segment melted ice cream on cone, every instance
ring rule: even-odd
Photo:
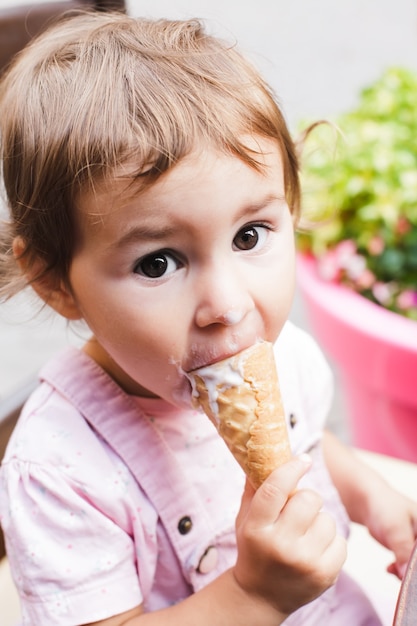
[[[272,346],[270,342],[260,342],[236,355],[208,366],[197,369],[188,374],[193,387],[193,402],[195,406],[201,407],[215,425],[227,445],[243,469],[254,487],[258,488],[272,471],[291,457],[291,453]]]

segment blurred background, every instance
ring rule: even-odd
[[[194,17],[203,18],[211,31],[237,43],[260,69],[275,91],[291,129],[296,135],[301,119],[330,118],[354,105],[360,89],[378,77],[387,66],[400,65],[414,69],[417,65],[417,2],[413,0],[275,0],[240,1],[230,0],[196,0],[132,0],[127,4],[130,14],[152,17],[185,18]],[[79,344],[86,335],[80,327],[71,327],[46,310],[40,312],[39,303],[28,293],[0,306],[0,400],[27,381],[34,377],[39,367],[49,356],[68,344]],[[328,425],[345,439],[349,438],[344,415],[344,402],[341,390],[337,383],[335,401]],[[300,297],[297,292],[291,318],[303,327],[308,327]],[[27,0],[0,0],[0,8],[20,4],[28,4]]]

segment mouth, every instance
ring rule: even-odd
[[[202,368],[207,367],[228,359],[232,357],[240,351],[235,352],[237,353],[230,353],[222,355],[216,358],[210,359],[204,359],[200,361],[202,362],[199,361],[195,364],[191,368],[187,370],[187,373],[191,373]]]
[[[228,346],[202,346],[199,350],[193,349],[191,358],[189,360],[190,366],[185,369],[186,374],[192,372],[201,368],[210,366],[233,357],[251,346],[261,339],[255,339],[255,340]]]

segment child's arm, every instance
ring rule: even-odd
[[[349,448],[345,446],[333,435],[329,433],[325,433],[323,442],[326,461],[332,478],[350,517],[353,521],[365,525],[369,530],[372,536],[383,545],[394,552],[396,561],[388,570],[402,577],[417,536],[417,504],[391,487],[382,477],[365,463]]]
[[[298,481],[310,465],[302,456],[292,460],[274,472],[256,492],[247,484],[236,526],[238,556],[236,565],[204,588],[173,607],[150,613],[142,613],[141,607],[95,624],[103,626],[147,626],[168,624],[172,626],[213,626],[229,626],[234,623],[243,626],[278,626],[296,609],[316,598],[334,583],[346,557],[346,547],[344,539],[337,535],[335,525],[331,517],[321,511],[322,501],[318,494],[305,490],[295,491]]]

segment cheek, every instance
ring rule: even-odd
[[[264,313],[273,338],[277,337],[289,315],[292,305],[295,289],[295,256],[290,247],[286,251],[280,250],[273,260],[269,268],[265,273],[264,276],[259,278],[259,286],[264,309]]]
[[[262,270],[259,273],[259,280],[264,284],[267,282],[273,293],[280,292],[284,294],[292,294],[295,286],[295,249],[292,240],[288,240],[284,239],[281,244],[272,252],[264,262]]]

